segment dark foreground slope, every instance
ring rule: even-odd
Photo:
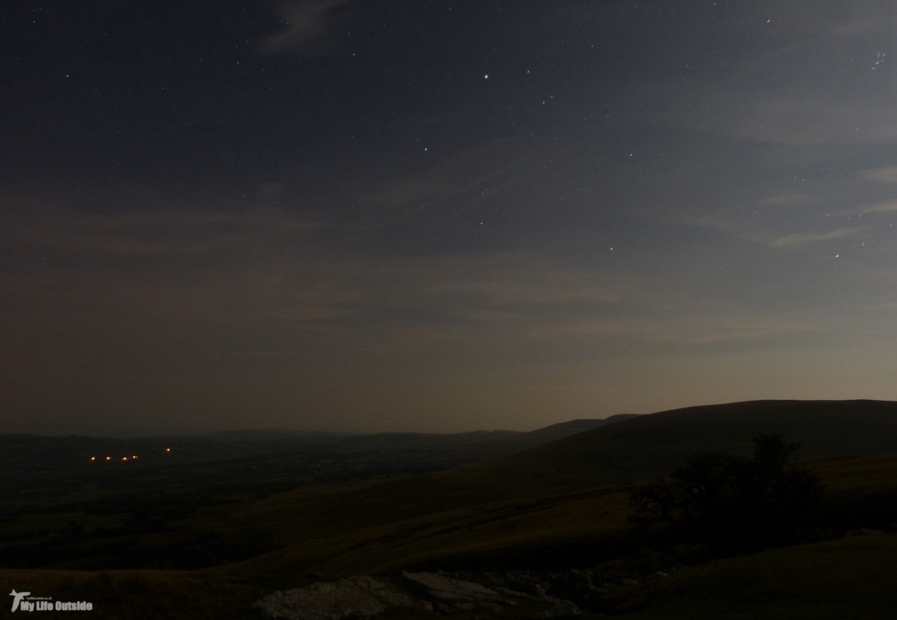
[[[897,607],[897,590],[893,586],[893,576],[897,570],[897,534],[877,533],[769,551],[758,554],[700,564],[626,583],[605,584],[608,598],[620,604],[616,610],[609,610],[603,615],[648,620],[752,620],[756,619],[795,620],[888,619]],[[248,580],[218,573],[130,572],[90,573],[68,573],[57,571],[20,571],[0,569],[0,580],[6,587],[63,600],[90,600],[94,611],[68,614],[106,620],[153,620],[161,618],[192,620],[260,620],[264,617],[249,607],[261,591]],[[454,620],[530,620],[538,616],[522,601],[517,606],[494,612],[475,611],[453,614]],[[435,619],[445,617],[431,613],[385,613],[378,620]],[[575,617],[598,618],[598,613]],[[281,587],[295,587],[295,581]],[[552,607],[543,603],[542,610]]]
[[[766,551],[759,554],[711,562],[673,573],[668,577],[655,576],[647,582],[631,588],[632,603],[641,603],[641,611],[628,617],[641,620],[745,620],[759,618],[774,620],[840,620],[846,618],[880,619],[893,618],[897,607],[897,592],[892,579],[897,570],[897,533],[872,532],[820,543]]]

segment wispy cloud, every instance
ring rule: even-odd
[[[52,253],[59,252],[76,255],[81,259],[119,259],[142,256],[159,258],[180,255],[200,255],[223,251],[246,243],[253,237],[267,236],[282,240],[301,237],[319,226],[315,222],[297,217],[288,217],[273,210],[240,213],[171,211],[165,212],[129,212],[117,214],[83,215],[63,208],[45,211],[41,221],[7,219],[4,223],[7,244],[20,250],[30,248]]]
[[[853,228],[842,228],[837,230],[819,233],[821,232],[798,233],[777,237],[767,241],[768,246],[779,248],[787,248],[828,241],[839,239],[855,234],[864,229],[855,227]]]
[[[316,246],[308,234],[315,226],[287,213],[237,215],[172,212],[90,216],[61,213],[53,220],[18,231],[17,251],[39,256],[33,269],[2,268],[6,283],[0,299],[23,310],[8,323],[47,334],[60,329],[92,334],[99,342],[129,332],[129,347],[217,350],[224,359],[257,358],[266,354],[308,356],[312,350],[349,348],[377,356],[413,351],[437,356],[441,346],[459,352],[487,343],[498,353],[553,350],[573,352],[605,344],[636,347],[703,346],[769,341],[818,329],[807,322],[783,317],[751,316],[723,311],[694,313],[682,298],[646,298],[645,283],[637,276],[611,275],[595,269],[577,268],[537,251],[491,252],[415,257],[383,257],[353,254]],[[777,241],[781,247],[849,235],[848,229],[825,234],[794,236]],[[65,322],[43,325],[32,317],[47,316],[49,307],[65,316]]]
[[[890,57],[882,64],[883,53],[894,48],[897,17],[893,4],[882,0],[867,0],[848,3],[824,3],[798,0],[787,3],[764,1],[731,8],[730,16],[714,32],[719,34],[729,27],[736,37],[748,33],[755,45],[745,44],[741,52],[728,57],[726,63],[703,74],[671,77],[668,81],[647,80],[632,89],[632,108],[671,126],[762,143],[793,146],[887,144],[897,140],[897,124],[891,111],[895,88],[888,77]],[[706,37],[706,24],[695,19],[695,38]]]
[[[314,242],[315,224],[286,212],[228,213],[150,212],[113,215],[86,215],[60,209],[52,218],[4,225],[4,245],[15,254],[32,257],[25,263],[0,263],[0,271],[6,279],[5,297],[72,308],[105,307],[123,316],[230,324],[265,321],[315,321],[354,316],[360,325],[396,312],[410,320],[432,322],[452,321],[461,312],[469,322],[479,316],[490,322],[501,313],[513,315],[580,303],[614,304],[619,298],[618,281],[584,270],[573,270],[537,252],[493,252],[411,257],[383,257],[345,252]]]
[[[846,238],[864,231],[864,227],[844,227],[833,230],[823,231],[800,232],[787,234],[777,234],[768,229],[760,229],[755,225],[740,219],[720,215],[715,216],[689,217],[682,219],[686,224],[764,246],[775,248],[794,248]],[[845,215],[856,214],[855,212],[844,212],[837,215]]]
[[[760,201],[758,205],[765,206],[789,206],[808,203],[811,199],[811,197],[805,194],[781,194],[779,195],[771,196]]]
[[[837,242],[852,244],[863,239],[863,235],[868,234],[869,228],[861,226],[845,227],[828,230],[813,230],[783,234],[770,226],[761,228],[749,218],[740,218],[722,215],[684,218],[678,220],[691,226],[715,233],[724,235],[729,238],[755,245],[761,248],[769,248],[779,251],[792,252],[792,256],[798,256],[802,251],[804,256],[814,255],[819,247],[824,247],[826,243]],[[805,218],[804,223],[808,229],[819,225],[819,216]],[[831,214],[840,216],[857,215],[856,212]],[[790,229],[798,228],[793,220],[787,224]],[[768,250],[762,254],[769,255]]]
[[[480,209],[484,202],[493,201],[503,198],[523,181],[538,159],[539,153],[519,141],[511,139],[498,139],[442,156],[426,155],[433,160],[427,168],[402,174],[385,174],[339,189],[338,199],[330,199],[333,204],[328,210],[329,221],[344,220],[350,227],[368,230],[389,228],[398,224],[414,221],[423,226],[434,226],[463,213]],[[342,219],[335,214],[343,213]]]
[[[823,325],[789,317],[755,316],[732,313],[703,314],[663,318],[633,317],[597,320],[584,320],[550,327],[542,333],[542,337],[554,339],[565,338],[608,340],[630,340],[645,345],[671,345],[700,347],[710,345],[743,342],[772,340],[788,336],[808,333],[824,329]]]
[[[846,216],[882,213],[891,213],[897,211],[897,200],[888,200],[859,206],[859,207],[839,212],[836,214]]]
[[[886,167],[877,169],[865,171],[862,175],[862,178],[888,184],[897,184],[897,167]]]
[[[352,5],[356,4],[358,0],[307,0],[303,2],[292,2],[280,4],[279,13],[283,21],[284,29],[280,32],[270,36],[263,42],[261,50],[264,54],[274,55],[291,54],[307,57],[337,55],[342,53],[343,49],[334,38],[337,28],[345,23]]]

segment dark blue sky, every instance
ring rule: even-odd
[[[0,352],[0,431],[140,434],[251,427],[375,430],[526,429],[568,419],[755,398],[895,398],[893,354],[897,338],[897,83],[891,56],[897,33],[897,8],[886,2],[447,1],[315,0],[303,2],[27,1],[0,4]]]

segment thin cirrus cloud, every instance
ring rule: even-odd
[[[725,56],[725,64],[717,64],[716,55],[709,55],[700,62],[706,73],[670,78],[667,82],[646,80],[634,89],[633,109],[670,126],[766,144],[794,146],[885,144],[897,139],[897,127],[890,109],[894,94],[888,50],[894,48],[897,16],[893,3],[871,0],[849,3],[797,1],[792,3],[764,2],[745,4],[738,18],[719,26],[739,33],[750,32],[752,43]]]
[[[645,96],[658,99],[657,93],[676,93],[667,109],[657,116],[664,123],[677,128],[689,128],[716,135],[723,135],[759,143],[799,146],[842,144],[884,144],[897,139],[897,126],[878,92],[869,87],[868,95],[845,96],[824,91],[821,87],[795,94],[743,87],[725,88],[714,85],[696,86],[687,90],[671,82],[664,89],[653,85],[644,88]],[[702,101],[701,106],[696,106],[694,101]]]
[[[39,327],[45,333],[75,329],[96,335],[97,341],[115,340],[125,333],[141,332],[141,339],[127,337],[121,347],[161,347],[175,352],[210,342],[223,358],[242,359],[250,351],[300,351],[312,338],[383,354],[416,348],[424,352],[440,346],[477,348],[489,340],[499,351],[550,348],[560,355],[559,344],[578,341],[574,349],[630,341],[635,346],[693,346],[768,340],[813,329],[801,321],[717,313],[659,312],[680,305],[683,299],[645,299],[638,277],[576,269],[538,251],[494,252],[417,257],[376,257],[329,251],[314,245],[307,222],[287,213],[261,215],[195,214],[181,212],[107,215],[81,219],[59,215],[52,223],[21,233],[33,250],[50,257],[37,272],[7,272],[9,286],[2,298],[14,298],[23,312],[8,325],[34,325],[35,316],[47,316],[46,308],[56,308],[66,319]],[[248,348],[233,335],[242,333],[271,334]],[[180,239],[202,237],[205,241],[185,252]],[[78,235],[57,236],[57,228],[78,228]],[[272,239],[271,230],[290,231]]]
[[[769,246],[777,248],[788,248],[835,240],[844,238],[860,232],[862,228],[855,228],[843,228],[832,231],[819,233],[818,232],[798,233],[777,237],[772,239],[767,242]]]
[[[268,55],[293,55],[307,57],[341,55],[343,51],[336,38],[336,29],[344,23],[352,6],[357,4],[357,0],[308,0],[304,2],[295,2],[283,3],[279,8],[279,14],[283,23],[283,29],[265,39],[261,47],[262,53]]]
[[[857,233],[864,229],[857,227],[846,227],[824,232],[803,232],[784,235],[776,235],[767,230],[759,230],[754,226],[748,226],[743,220],[735,218],[709,215],[701,217],[686,217],[679,220],[686,224],[701,229],[711,231],[753,243],[775,248],[788,248],[804,246],[810,244],[841,239]]]
[[[897,201],[893,200],[889,201],[883,201],[859,206],[859,207],[839,212],[837,215],[846,216],[891,213],[897,211]]]
[[[897,184],[897,167],[886,167],[866,171],[862,174],[862,178],[888,184]]]
[[[673,345],[692,347],[701,347],[711,345],[756,342],[773,342],[786,337],[824,331],[828,327],[822,322],[787,316],[764,316],[730,312],[722,313],[705,313],[660,318],[648,317],[631,317],[607,319],[587,319],[554,326],[544,331],[542,336],[554,340],[566,337],[580,339],[607,340],[613,339],[630,341],[644,346]]]
[[[758,204],[761,206],[769,206],[773,207],[778,206],[789,206],[806,204],[812,200],[811,196],[804,194],[779,194],[761,200]]]
[[[17,299],[19,303],[69,308],[74,315],[83,311],[87,320],[96,306],[114,309],[118,316],[151,317],[165,321],[195,320],[211,323],[344,320],[361,325],[386,311],[401,310],[405,315],[449,321],[458,309],[513,312],[533,306],[561,306],[580,303],[616,303],[618,283],[585,271],[573,272],[538,252],[491,252],[437,256],[384,258],[324,248],[313,238],[318,226],[298,216],[283,212],[239,214],[225,213],[154,212],[86,216],[62,210],[50,218],[18,224],[8,243],[18,254],[34,256],[33,264],[0,264],[8,285],[0,298]]]
[[[492,200],[519,183],[538,159],[538,154],[518,140],[499,139],[434,158],[434,162],[424,171],[397,175],[386,174],[356,188],[348,188],[342,198],[344,204],[352,204],[359,213],[368,212],[380,226],[388,226],[413,218],[422,218],[431,224],[475,209],[482,200]]]
[[[639,283],[631,278],[573,269],[539,252],[495,252],[445,256],[381,258],[331,252],[315,247],[307,237],[308,223],[286,213],[246,216],[178,213],[97,216],[68,223],[63,215],[38,230],[21,231],[32,249],[51,256],[37,272],[10,273],[5,297],[16,298],[24,313],[10,319],[9,326],[34,324],[34,316],[47,316],[46,307],[57,308],[67,319],[39,327],[42,332],[74,329],[95,335],[98,342],[112,339],[121,347],[161,347],[176,352],[211,342],[222,358],[241,359],[250,353],[301,351],[309,337],[385,355],[406,350],[434,351],[433,347],[477,347],[489,340],[497,351],[552,348],[566,342],[579,342],[574,349],[610,342],[632,341],[635,346],[695,346],[771,339],[810,330],[806,323],[718,314],[667,314],[652,317],[638,298]],[[273,336],[246,347],[232,336],[247,330]],[[179,239],[202,237],[206,241],[186,253]],[[649,308],[674,307],[676,300],[653,299]],[[60,238],[55,232],[58,227],[80,229],[78,234]],[[143,335],[118,342],[115,330]],[[293,231],[272,240],[270,230]]]

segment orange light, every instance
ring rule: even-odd
[[[170,448],[166,448],[166,452],[170,452]]]
[[[89,460],[94,461],[96,460],[96,457],[90,457],[92,458]]]
[[[132,456],[132,459],[137,459],[138,457],[139,456],[136,455]]]
[[[108,455],[106,458],[107,461],[110,461],[111,459],[110,455],[109,457]]]
[[[128,457],[122,457],[122,458],[123,461],[127,461],[128,459]]]

